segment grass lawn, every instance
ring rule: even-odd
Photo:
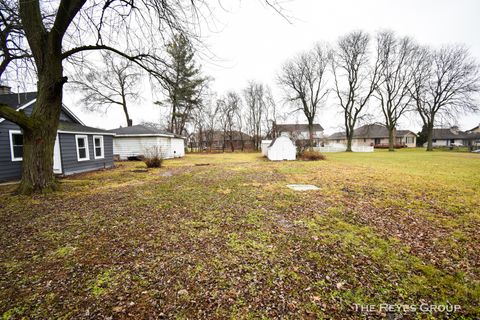
[[[458,304],[462,309],[451,316],[444,312],[432,315],[407,312],[405,318],[457,318],[468,319],[480,317],[480,155],[450,152],[426,152],[418,150],[402,150],[395,152],[328,154],[325,162],[268,162],[256,154],[187,155],[184,159],[166,161],[165,168],[143,171],[144,165],[139,162],[118,163],[115,169],[70,177],[61,181],[62,191],[52,195],[29,197],[10,195],[15,186],[0,186],[0,313],[4,318],[179,318],[354,318],[382,316],[382,312],[367,314],[355,310],[354,304]],[[319,185],[320,191],[297,192],[284,187],[292,182]]]

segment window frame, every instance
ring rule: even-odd
[[[20,130],[9,130],[10,149],[11,153],[11,161],[14,162],[23,161],[23,146],[24,148],[23,139],[23,132]],[[14,153],[13,136],[13,135],[18,134],[22,135],[22,157],[15,157]]]
[[[103,159],[105,158],[104,149],[104,137],[100,135],[94,135],[93,138],[94,155],[94,159]],[[96,151],[97,147],[95,143],[95,139],[100,139],[101,146],[100,144],[101,150],[101,155],[99,156],[97,156]]]
[[[75,135],[76,149],[77,157],[77,161],[88,161],[90,160],[89,147],[88,139],[88,135]],[[85,139],[85,144],[86,158],[80,158],[80,155],[78,141],[79,138]]]

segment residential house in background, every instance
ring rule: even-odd
[[[365,146],[386,147],[389,143],[389,136],[388,129],[382,124],[375,123],[362,126],[355,129],[353,134],[352,145],[355,146]],[[405,147],[416,147],[416,139],[417,135],[413,132],[409,130],[395,130],[395,145]],[[331,135],[327,138],[329,144],[341,144],[346,145],[347,141],[345,132],[338,132]]]
[[[297,145],[307,145],[309,141],[310,137],[310,133],[308,124],[278,124],[274,123],[272,130],[274,138],[284,135],[288,136]],[[319,146],[322,144],[324,137],[324,130],[322,126],[318,123],[313,125],[313,130],[314,146]]]
[[[113,155],[120,160],[126,160],[130,158],[136,158],[145,156],[151,152],[159,152],[162,157],[166,159],[172,158],[183,157],[185,154],[185,138],[182,136],[174,134],[170,132],[164,131],[151,127],[143,125],[133,125],[135,126],[122,127],[108,131],[115,134],[113,141]]]
[[[480,129],[477,127],[465,132],[460,130],[457,125],[449,128],[434,128],[432,136],[432,145],[435,147],[440,147],[469,146],[480,146]]]
[[[222,151],[249,150],[254,150],[254,144],[253,137],[243,132],[234,130],[225,132],[220,130],[216,130],[214,131],[205,131],[201,133],[197,133],[192,135],[189,142],[189,146],[192,150],[203,151],[201,150],[216,151]]]
[[[55,174],[66,175],[112,167],[113,163],[113,134],[101,129],[86,126],[78,117],[65,106],[62,106],[58,130],[54,148],[54,158],[53,168]],[[20,179],[22,174],[23,146],[23,136],[21,128],[17,125],[5,119],[0,118],[0,181],[15,180]],[[36,102],[37,92],[12,93],[9,86],[0,86],[0,102],[16,110],[30,115]]]
[[[480,123],[479,125],[467,131],[469,133],[480,133]]]

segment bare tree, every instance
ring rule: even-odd
[[[416,108],[427,130],[427,151],[433,151],[432,139],[435,122],[438,116],[454,117],[463,112],[474,111],[478,110],[475,99],[480,90],[480,84],[479,65],[470,55],[468,50],[462,46],[449,45],[433,51],[425,48],[416,52],[415,62],[414,85],[411,91],[412,96],[415,101]]]
[[[337,46],[334,52],[332,62],[332,69],[334,74],[336,94],[339,100],[339,104],[343,111],[345,128],[347,141],[347,151],[352,152],[352,141],[354,130],[358,120],[361,120],[362,113],[379,82],[381,63],[378,52],[373,66],[371,65],[369,57],[369,50],[370,38],[368,34],[362,31],[354,31],[342,37],[338,40]]]
[[[249,81],[247,86],[244,90],[243,94],[246,107],[246,119],[248,128],[253,140],[254,149],[257,150],[259,149],[262,135],[262,124],[264,117],[265,110],[266,106],[265,101],[265,86],[261,83],[254,81]]]
[[[126,120],[127,126],[132,126],[132,121],[129,114],[128,107],[128,102],[134,102],[139,100],[139,82],[141,78],[141,74],[136,69],[131,61],[125,60],[116,60],[109,52],[102,56],[106,68],[98,71],[97,66],[92,66],[87,72],[79,74],[77,79],[72,82],[74,85],[74,90],[80,90],[83,96],[80,101],[88,110],[95,111],[105,111],[112,106],[118,106],[122,108]]]
[[[326,74],[330,59],[330,53],[326,45],[317,44],[313,50],[301,54],[284,64],[280,75],[278,78],[278,82],[284,89],[286,96],[286,100],[294,104],[297,110],[303,112],[308,121],[309,133],[309,144],[312,149],[314,145],[314,139],[313,126],[318,109],[322,104],[327,96],[329,91],[326,85],[327,83]]]
[[[12,109],[5,105],[0,105],[0,115],[20,126],[23,132],[23,166],[22,179],[17,191],[21,193],[43,192],[57,188],[53,171],[53,149],[61,110],[64,85],[68,80],[64,73],[64,65],[68,62],[80,62],[85,58],[83,53],[94,50],[107,50],[132,61],[160,79],[163,78],[164,61],[155,45],[162,42],[161,37],[171,30],[186,34],[189,20],[197,12],[199,1],[173,0],[169,1],[147,0],[139,2],[119,1],[106,1],[88,2],[84,0],[63,0],[52,2],[41,2],[37,0],[22,0],[18,1],[1,0],[2,15],[10,17],[1,20],[0,29],[4,35],[0,40],[2,55],[0,79],[11,64],[13,54],[19,59],[32,57],[37,80],[37,96],[35,105],[30,116]],[[13,29],[7,32],[8,26]]]
[[[379,54],[382,65],[380,69],[380,83],[376,88],[374,96],[379,100],[381,109],[384,117],[384,123],[389,133],[389,151],[394,151],[396,128],[399,120],[406,112],[410,110],[412,99],[410,92],[413,82],[413,59],[415,51],[417,47],[410,38],[406,37],[402,38],[397,38],[394,32],[388,31],[377,33],[377,51]]]
[[[274,138],[275,135],[274,130],[275,125],[279,119],[284,120],[286,115],[281,113],[275,100],[273,96],[271,88],[267,84],[266,88],[265,97],[266,106],[265,111],[265,136],[270,139]]]
[[[224,120],[224,136],[226,135],[229,139],[230,148],[233,153],[235,151],[234,140],[237,127],[236,117],[241,107],[241,98],[239,94],[233,91],[229,91],[226,95],[224,107],[222,111],[222,116]]]

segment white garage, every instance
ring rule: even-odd
[[[167,159],[172,158],[183,157],[185,154],[185,138],[178,135],[141,125],[137,125],[133,126],[117,128],[109,131],[115,134],[113,141],[113,154],[121,160],[126,160],[130,157],[137,157],[145,155],[150,150],[157,147],[161,150],[162,156]]]
[[[286,136],[280,136],[272,141],[269,147],[268,146],[267,156],[269,160],[274,161],[292,160],[296,160],[296,148],[293,142]]]

